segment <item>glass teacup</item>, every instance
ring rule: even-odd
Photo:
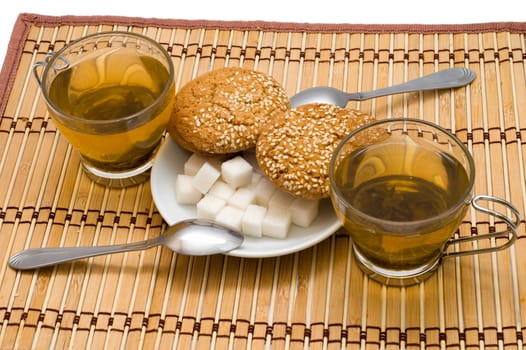
[[[41,89],[49,111],[59,130],[79,153],[87,175],[98,183],[113,187],[122,187],[142,182],[148,178],[153,159],[172,111],[175,93],[174,70],[171,58],[160,44],[143,35],[126,32],[106,32],[86,36],[67,45],[57,52],[48,54],[45,61],[36,63],[33,70]],[[41,78],[37,70],[43,66]]]
[[[520,214],[512,204],[502,199],[490,196],[472,196],[475,174],[474,160],[465,145],[451,133],[437,125],[426,121],[405,118],[380,120],[361,127],[350,134],[340,143],[333,155],[330,165],[331,199],[336,212],[352,239],[355,256],[361,267],[371,278],[389,285],[407,285],[421,282],[433,272],[444,258],[463,255],[491,252],[507,248],[515,242]],[[476,209],[497,217],[505,222],[509,228],[505,231],[458,238],[452,238],[453,233],[458,229],[470,205]],[[481,239],[503,237],[499,244],[488,248],[465,250],[449,248],[457,243]],[[514,219],[480,205],[481,201],[505,206],[513,214]]]

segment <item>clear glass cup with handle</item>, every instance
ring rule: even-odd
[[[516,239],[520,214],[512,204],[500,198],[484,195],[473,196],[475,173],[474,160],[466,146],[453,134],[439,126],[423,120],[402,118],[379,120],[366,125],[349,134],[337,147],[330,162],[330,188],[331,200],[338,216],[352,239],[354,254],[362,270],[373,279],[388,285],[408,285],[418,283],[428,278],[444,259],[458,256],[498,251],[512,245]],[[452,237],[463,220],[470,205],[482,212],[492,215],[507,225],[507,230],[456,238]],[[491,243],[483,248],[467,248],[464,242],[489,239]],[[493,206],[504,207],[507,215],[495,210]]]
[[[148,179],[153,158],[158,147],[173,108],[175,89],[174,69],[172,60],[167,52],[159,43],[143,35],[129,32],[104,32],[86,36],[70,43],[58,51],[48,54],[45,60],[34,65],[33,70],[52,118],[61,133],[80,155],[82,165],[87,175],[100,184],[112,187],[123,187],[136,184]]]

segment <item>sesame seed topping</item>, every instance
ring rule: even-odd
[[[200,151],[207,153],[234,153],[254,147],[262,126],[277,115],[286,111],[289,107],[288,97],[278,82],[270,76],[260,72],[239,68],[226,68],[212,71],[196,78],[183,87],[178,93],[176,97],[172,127],[178,130],[177,134],[184,136],[189,135],[189,130],[199,128],[199,133],[191,133],[193,140],[186,140],[194,145]]]
[[[276,184],[292,194],[302,197],[319,198],[328,196],[328,167],[333,152],[340,140],[352,130],[372,119],[368,116],[353,110],[347,110],[330,104],[312,104],[303,106],[287,111],[274,125],[267,128],[258,141],[257,148],[258,159],[264,171]]]

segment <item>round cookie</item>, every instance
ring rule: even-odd
[[[190,151],[205,154],[230,154],[253,148],[256,143],[261,127],[267,122],[274,119],[275,115],[287,111],[290,105],[288,97],[281,85],[272,77],[263,73],[243,68],[232,67],[214,70],[197,77],[182,87],[175,97],[174,111],[167,127],[169,135],[184,148]]]
[[[334,150],[341,140],[349,133],[360,126],[373,120],[375,118],[356,110],[344,109],[334,105],[326,104],[307,104],[287,111],[277,118],[273,125],[268,125],[262,130],[256,146],[256,155],[259,166],[271,181],[279,188],[299,198],[316,199],[324,198],[329,196],[329,163]]]

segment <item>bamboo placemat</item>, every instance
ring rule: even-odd
[[[94,348],[199,349],[324,348],[497,349],[522,349],[525,338],[526,307],[525,240],[524,220],[520,226],[518,243],[510,249],[499,253],[448,260],[426,283],[406,288],[385,287],[364,277],[351,255],[351,241],[340,231],[314,247],[292,254],[275,258],[247,259],[224,256],[192,257],[174,255],[166,249],[99,257],[35,271],[17,272],[7,267],[7,258],[26,247],[105,244],[136,241],[157,235],[166,227],[153,202],[148,183],[123,190],[101,188],[88,180],[79,168],[79,159],[54,127],[32,74],[32,64],[70,41],[88,33],[105,30],[128,30],[144,33],[159,41],[170,53],[176,66],[178,87],[204,71],[225,66],[243,66],[267,72],[283,83],[289,94],[314,85],[329,85],[352,91],[363,91],[397,83],[452,66],[468,66],[479,76],[469,87],[437,92],[414,93],[349,104],[379,118],[402,116],[424,118],[450,129],[467,144],[477,163],[476,193],[496,195],[512,201],[523,214],[526,205],[525,148],[523,138],[526,132],[526,23],[498,23],[451,25],[331,25],[255,22],[217,22],[105,17],[49,17],[22,13],[15,26],[0,81],[0,349]],[[503,223],[470,211],[457,233],[466,236],[505,228]]]

